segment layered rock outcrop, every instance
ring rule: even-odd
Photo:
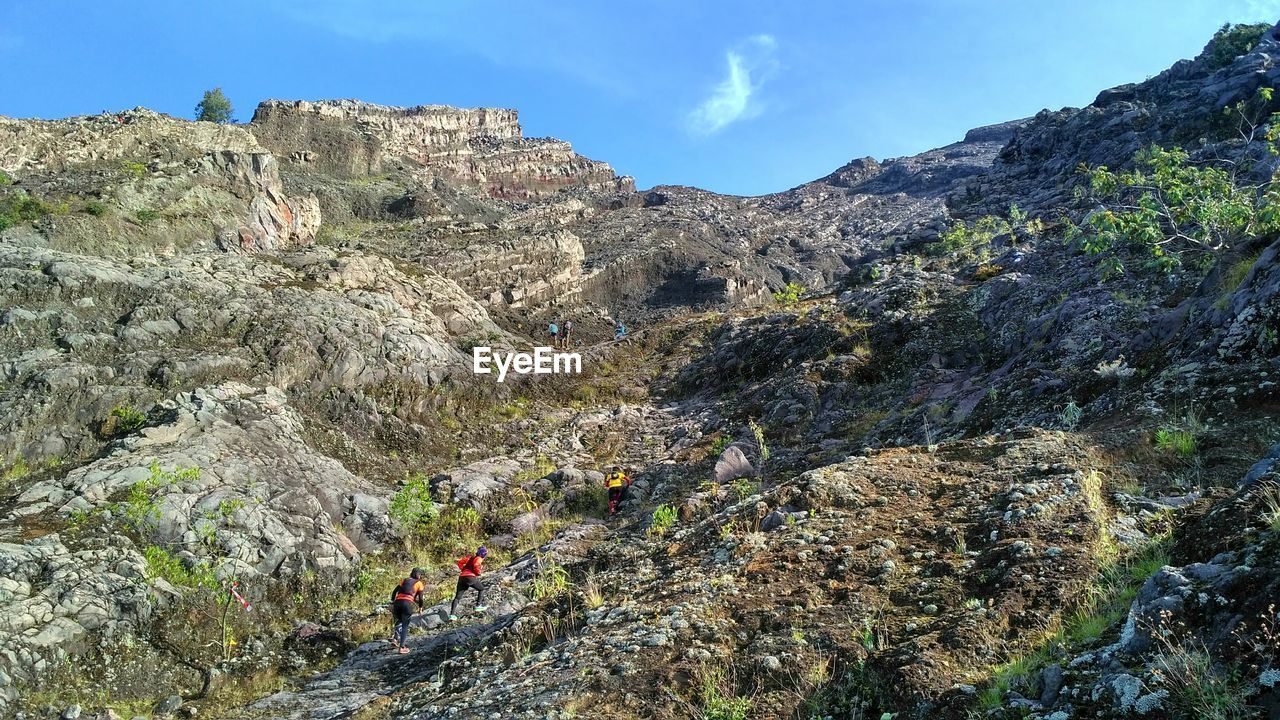
[[[316,102],[298,101],[268,101],[260,104],[249,127],[255,136],[284,160],[305,169],[347,177],[375,176],[397,162],[407,162],[422,169],[427,177],[438,177],[497,199],[516,201],[535,200],[555,193],[565,187],[578,186],[602,192],[625,192],[635,190],[630,178],[617,176],[607,164],[576,155],[569,144],[560,140],[523,138],[516,110],[483,108],[461,109],[444,106],[390,107],[349,100]]]
[[[0,169],[17,178],[20,188],[35,192],[58,191],[99,198],[99,217],[115,205],[129,224],[118,224],[110,234],[126,236],[178,234],[194,247],[216,246],[241,252],[273,251],[312,244],[321,221],[319,203],[314,196],[289,196],[284,191],[275,159],[244,129],[232,126],[185,122],[143,109],[131,111],[51,121],[0,119]],[[69,249],[98,248],[101,240],[86,235],[102,234],[102,228],[74,216],[48,230],[55,244],[62,240]],[[166,252],[175,250],[170,238]]]

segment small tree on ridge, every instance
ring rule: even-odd
[[[202,99],[195,108],[196,120],[213,122],[222,124],[231,122],[233,110],[232,104],[219,87],[205,91]]]

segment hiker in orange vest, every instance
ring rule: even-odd
[[[425,588],[421,578],[425,572],[419,568],[414,568],[408,576],[397,585],[392,594],[391,608],[394,624],[394,633],[391,641],[393,649],[397,647],[400,654],[405,654],[411,651],[406,644],[411,620],[414,614],[414,602],[420,612],[424,603],[423,592]]]
[[[449,621],[458,620],[456,613],[459,600],[466,590],[475,589],[477,593],[475,612],[481,613],[488,609],[482,603],[484,586],[480,579],[483,562],[488,553],[486,546],[480,546],[474,554],[463,557],[456,561],[460,574],[449,612]]]

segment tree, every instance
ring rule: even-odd
[[[196,120],[220,123],[228,123],[232,121],[233,108],[231,102],[224,94],[220,87],[205,91],[202,99],[195,108]]]

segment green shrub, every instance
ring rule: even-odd
[[[1103,166],[1080,169],[1089,176],[1087,190],[1080,188],[1079,194],[1102,206],[1086,218],[1081,226],[1070,224],[1065,238],[1078,244],[1086,253],[1099,256],[1103,279],[1120,275],[1127,271],[1120,252],[1128,247],[1145,256],[1150,267],[1167,273],[1190,261],[1205,264],[1227,251],[1239,237],[1270,234],[1280,231],[1280,189],[1273,178],[1259,186],[1237,185],[1234,166],[1192,163],[1187,152],[1177,147],[1166,149],[1153,145],[1135,154],[1135,170],[1116,173]],[[1273,153],[1278,151],[1279,127],[1267,132],[1267,140]],[[1259,95],[1269,103],[1272,89],[1263,87]],[[1246,120],[1243,104],[1234,109]],[[1253,133],[1251,120],[1242,132]]]
[[[1225,23],[1214,35],[1202,55],[1212,70],[1225,67],[1234,61],[1236,57],[1248,53],[1258,44],[1265,32],[1271,28],[1270,23],[1244,24],[1235,24]]]
[[[175,586],[218,590],[219,583],[213,568],[209,563],[202,563],[187,567],[177,558],[161,547],[153,545],[144,548],[143,555],[146,565],[145,575],[148,580],[162,579]]]
[[[21,190],[17,190],[0,197],[0,231],[22,224],[34,222],[50,212],[50,208],[42,202]]]
[[[149,468],[149,477],[133,484],[128,490],[124,501],[115,505],[115,511],[122,519],[125,527],[141,534],[148,532],[153,524],[161,515],[158,491],[168,486],[197,479],[199,475],[199,468],[176,467],[173,471],[163,471],[157,461],[153,461]]]
[[[135,216],[140,225],[146,225],[154,221],[159,218],[159,213],[151,209],[144,208],[136,211]]]
[[[723,453],[726,448],[733,442],[733,438],[728,435],[721,435],[712,443],[711,450],[712,454],[718,456]]]
[[[228,123],[232,121],[233,109],[231,102],[225,95],[219,86],[210,90],[205,91],[201,100],[195,107],[195,120],[200,121],[205,121],[217,123]]]
[[[732,482],[732,489],[737,496],[739,503],[759,491],[759,483],[751,479],[745,478],[740,478]]]
[[[1008,221],[995,215],[986,215],[969,224],[962,220],[956,222],[940,235],[937,242],[927,244],[924,249],[927,255],[941,256],[959,253],[972,253],[983,250],[997,236],[1011,232],[1012,227]]]
[[[673,526],[677,518],[677,511],[673,506],[667,505],[661,505],[653,511],[651,524],[648,530],[649,535],[662,536]]]
[[[804,285],[794,282],[788,282],[782,290],[773,293],[774,300],[779,304],[786,307],[796,304],[801,298],[807,290]]]
[[[106,214],[107,210],[106,206],[102,203],[97,201],[88,201],[85,206],[84,211],[88,214],[95,217],[100,217]]]
[[[417,473],[406,480],[391,498],[388,509],[388,515],[408,532],[412,534],[418,534],[435,524],[439,516],[439,510],[431,497],[429,481],[424,473]]]
[[[0,170],[0,186],[5,186],[13,184],[13,179],[6,173],[2,170]]]
[[[603,516],[608,506],[607,489],[600,484],[590,483],[585,486],[582,491],[576,494],[571,501],[566,503],[566,510],[572,513],[594,516]]]
[[[121,405],[112,409],[110,414],[112,435],[121,435],[133,432],[140,428],[146,423],[147,415],[131,407]]]

